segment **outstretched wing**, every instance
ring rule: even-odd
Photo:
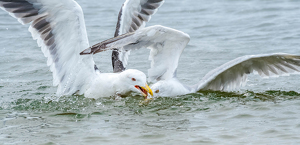
[[[268,54],[266,55],[252,55],[240,57],[229,62],[211,71],[207,74],[204,77],[197,86],[197,90],[231,90],[239,87],[246,82],[247,74],[253,73],[255,70],[261,76],[279,76],[279,75],[292,73],[300,71],[300,56],[296,55],[284,54]]]
[[[78,91],[81,95],[88,86],[88,83],[95,74],[94,67],[94,62],[91,55],[81,56],[79,54],[83,49],[90,46],[89,45],[84,20],[82,9],[75,1],[71,0],[0,0],[0,7],[17,19],[20,23],[24,24],[31,23],[29,30],[31,32],[33,39],[37,40],[39,46],[47,59],[47,64],[53,73],[53,85],[58,87],[57,94],[58,96],[65,95],[70,95]]]
[[[164,2],[164,0],[126,0],[124,4],[123,4],[118,16],[118,20],[114,37],[130,32],[136,31],[140,28],[144,28],[146,24],[146,22],[150,21],[152,15],[154,15],[158,9]],[[128,58],[130,51],[118,51],[118,49],[114,49],[112,53],[112,63],[114,72],[120,72],[124,70],[127,64]]]
[[[151,49],[149,60],[150,58],[151,62],[151,69],[148,70],[148,77],[150,81],[166,80],[175,77],[179,59],[183,50],[188,43],[190,39],[189,35],[180,31],[166,27],[156,25],[138,30],[134,32],[124,34],[114,38],[104,41],[93,46],[80,53],[83,54],[89,54],[93,53],[94,54],[103,51],[110,50],[114,48],[119,48],[124,47],[125,50],[130,50],[142,48],[146,48],[147,47]]]

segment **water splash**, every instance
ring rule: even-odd
[[[148,104],[140,105],[140,101],[144,99],[139,96],[129,96],[129,97],[120,99],[110,98],[90,99],[83,96],[66,96],[58,98],[54,97],[47,98],[46,96],[39,99],[30,99],[22,98],[9,102],[0,102],[0,110],[12,110],[20,112],[26,111],[27,112],[52,112],[56,115],[61,115],[82,116],[82,114],[120,114],[118,113],[127,114],[136,114],[136,115],[157,113],[164,114],[172,114],[197,111],[206,111],[210,109],[213,109],[219,106],[230,105],[244,105],[248,103],[259,102],[279,103],[288,100],[300,99],[300,95],[298,92],[290,91],[289,92],[283,91],[270,90],[265,92],[256,93],[251,91],[241,92],[230,92],[208,91],[199,92],[192,94],[174,97],[160,97],[150,101]]]

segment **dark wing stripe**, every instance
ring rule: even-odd
[[[129,30],[129,32],[134,32],[136,30],[131,27]]]
[[[25,0],[18,0],[14,1],[10,0],[0,0],[0,7],[6,8],[5,9],[5,10],[11,13],[13,13],[16,18],[20,18],[24,24],[29,23],[35,19],[31,18],[31,17],[39,15],[39,9],[35,8],[31,3]]]
[[[161,6],[163,0],[148,0],[147,2],[141,5],[141,10],[137,16],[140,20],[147,22],[150,20],[150,16],[155,13],[156,9],[157,11],[157,8]],[[138,29],[141,25],[142,24],[139,24],[143,22],[139,22],[135,21],[138,19],[135,17],[133,17],[132,20],[131,28],[132,27],[134,31]],[[134,26],[133,26],[134,24],[138,26],[136,29]],[[141,15],[142,13],[143,15]],[[142,16],[144,15],[144,17]],[[146,18],[145,16],[146,14]]]
[[[156,9],[158,7],[154,7],[156,6],[151,4],[151,3],[145,3],[142,7],[145,9]]]
[[[143,24],[142,23],[141,19],[135,18],[136,17],[132,18],[132,21],[137,25],[135,26],[139,27]]]
[[[137,11],[137,15],[132,17],[132,23],[130,26],[132,27],[126,32],[122,32],[125,33],[131,32],[136,30],[142,25],[143,21],[147,22],[150,20],[150,16],[155,13],[155,12],[162,4],[163,0],[147,0],[146,2],[142,1],[141,2],[141,9],[138,13]],[[118,22],[116,27],[116,31],[114,36],[117,37],[115,36],[121,35],[120,32],[120,24],[122,20],[122,16],[124,7],[124,4],[123,4],[118,16]]]
[[[54,34],[52,32],[51,24],[47,19],[47,15],[39,12],[42,8],[37,5],[33,6],[34,5],[25,0],[12,1],[6,0],[0,0],[0,7],[3,7],[6,11],[11,13],[17,18],[21,20],[24,24],[32,22],[31,27],[35,29],[40,35],[40,37],[44,42],[44,43],[48,48],[50,54],[53,61],[56,65],[54,66],[58,69],[59,66],[63,66],[59,63],[59,57],[57,53],[57,49],[56,47]],[[58,80],[62,81],[65,80],[63,76]]]
[[[41,33],[41,37],[44,41],[46,38],[49,34],[50,32],[51,34],[51,28],[49,28],[47,29]]]
[[[158,3],[164,1],[162,0],[148,0],[148,2],[153,3]]]
[[[29,11],[30,10],[32,10],[32,7],[30,6],[24,6],[22,7],[12,11],[12,13],[25,13]]]
[[[31,10],[30,10],[23,14],[25,14],[23,17],[25,18],[35,16],[39,14],[38,11],[38,10],[33,9]],[[15,13],[18,14],[20,13]]]
[[[267,66],[271,72],[275,74],[276,75],[278,75],[278,73],[275,68],[271,65],[267,65]]]
[[[142,21],[146,21],[139,13],[138,18]]]
[[[288,73],[288,71],[279,64],[278,63],[273,65],[278,69],[279,70],[280,70],[285,73]]]
[[[39,5],[35,5],[35,6],[31,3],[25,0],[14,0],[16,1],[10,0],[0,0],[0,7],[3,7],[7,12],[12,13],[15,17],[20,19],[24,23],[29,23],[33,21],[37,21],[33,23],[33,27],[39,20],[43,19],[41,14],[39,14],[40,7],[37,6]],[[37,30],[39,30],[38,28]],[[36,17],[33,17],[34,16]]]
[[[89,83],[95,74],[93,70],[94,66],[93,58],[90,56],[80,56],[78,55],[82,48],[88,48],[89,44],[82,10],[79,4],[73,0],[0,0],[0,8],[1,8],[8,12],[20,22],[23,24],[31,23],[29,30],[31,33],[34,40],[36,40],[43,53],[47,58],[47,65],[50,66],[50,70],[53,74],[53,85],[58,87],[57,92],[57,96],[66,95],[71,95],[79,90],[78,94],[83,94],[85,90],[89,87]]]
[[[142,8],[141,13],[147,15],[151,15],[156,11],[148,9],[143,9]]]
[[[123,4],[120,11],[119,12],[118,17],[118,21],[116,26],[116,30],[114,36],[115,37],[117,37],[119,35],[120,29],[121,18],[124,5],[125,4]]]
[[[32,9],[28,11],[27,11],[24,13],[14,13],[14,15],[18,18],[28,18],[29,17],[38,15],[38,11],[33,9]],[[10,12],[13,13],[13,12],[14,11]]]
[[[44,41],[47,42],[51,37],[52,39],[53,34],[51,32],[49,33],[48,34],[45,38]]]
[[[49,25],[51,24],[47,25],[37,31],[39,31],[40,34],[41,32],[41,36],[42,36],[50,32],[51,30],[51,26]]]
[[[43,28],[38,31],[40,32],[42,36],[48,34],[50,32],[51,28],[50,26],[47,26]],[[44,39],[44,38],[43,37],[43,39]]]
[[[140,16],[138,17],[142,18],[143,21],[148,22],[150,20],[150,16],[142,13],[138,15]]]
[[[40,18],[35,21],[33,21],[35,22],[31,25],[40,32],[41,32],[46,28],[48,28],[45,26],[50,26],[50,23],[47,21],[46,20],[44,17],[42,17]]]
[[[0,1],[5,3],[2,5],[2,6],[6,8],[12,8],[27,7],[32,7],[32,5],[26,1],[21,1],[23,0],[12,2],[10,2],[6,0],[5,2],[5,0],[3,1],[4,0]]]
[[[300,71],[297,69],[296,68],[285,61],[286,62],[282,62],[281,64],[286,67],[296,71]]]
[[[49,50],[51,54],[52,55],[57,57],[57,56],[56,53],[57,55],[57,50],[55,49],[56,45],[57,44],[53,44],[50,48],[49,46]]]
[[[160,2],[150,3],[146,4],[151,6],[148,7],[153,7],[150,9],[156,9],[162,5],[162,1],[158,1]]]
[[[122,30],[122,34],[128,33],[129,32],[133,32],[139,29],[144,23],[149,21],[151,17],[162,4],[163,2],[163,0],[135,0],[140,2],[140,7],[141,7],[140,11],[134,12],[133,12],[132,16],[127,16],[132,18],[131,22],[132,23],[127,26],[131,26],[126,30]],[[112,53],[112,61],[113,71],[116,72],[120,72],[125,70],[125,66],[124,66],[122,61],[120,60],[119,55],[120,54],[117,49],[114,49]],[[121,35],[121,31],[120,29],[125,29],[123,28],[122,28],[121,23],[123,21],[122,18],[124,8],[124,4],[123,4],[120,11],[118,16],[118,20],[114,37]],[[132,6],[127,6],[130,7]],[[127,24],[122,24],[125,25]]]
[[[54,44],[55,40],[54,41],[54,37],[51,37],[48,41],[47,40],[45,44],[48,46],[52,46],[50,45]],[[52,34],[51,32],[50,34]]]
[[[139,28],[136,23],[132,23],[131,26],[132,30],[137,30]],[[131,30],[131,32],[132,32],[132,31]]]

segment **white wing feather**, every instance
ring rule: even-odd
[[[246,82],[247,74],[253,73],[255,70],[261,76],[265,77],[266,76],[276,76],[298,72],[300,71],[299,67],[300,65],[300,56],[287,54],[266,54],[264,55],[252,55],[240,57],[229,62],[213,70],[206,74],[197,86],[197,90],[231,90],[235,89],[239,87]]]
[[[135,31],[141,28],[145,28],[146,22],[150,22],[151,16],[155,14],[160,6],[164,3],[164,0],[126,0],[121,9],[119,13],[117,25],[115,33],[115,37],[126,33]],[[130,56],[130,51],[121,51],[120,53],[116,52],[113,52],[112,57],[117,57],[113,59],[114,73],[115,72],[123,71],[119,68],[125,69],[125,68],[127,64],[129,54]],[[114,62],[115,61],[121,61],[122,63],[123,64],[119,64],[119,62]],[[114,66],[116,65],[124,65],[122,66]]]
[[[94,67],[94,62],[91,55],[81,56],[79,54],[83,49],[89,46],[82,9],[75,1],[71,0],[22,0],[14,1],[0,0],[0,7],[11,14],[14,17],[23,24],[31,23],[29,30],[31,32],[33,39],[37,40],[38,46],[41,47],[43,54],[48,58],[47,63],[53,73],[53,85],[58,86],[57,93],[58,96],[65,95],[70,95],[78,91],[81,95],[88,86],[88,83],[95,74]]]
[[[109,50],[115,48],[119,48],[124,47],[125,50],[132,50],[142,48],[151,48],[150,57],[151,63],[151,67],[148,71],[148,76],[150,81],[168,80],[174,77],[177,69],[179,59],[181,54],[185,47],[188,43],[190,39],[189,35],[180,31],[166,27],[157,25],[137,30],[134,32],[125,34],[102,42],[95,45],[85,50],[80,54],[89,54],[93,53],[94,54],[103,51]]]
[[[164,0],[126,0],[122,7],[120,11],[118,23],[117,25],[116,36],[120,35],[137,30],[140,28],[144,28],[146,24],[146,22],[150,22],[151,16],[155,14],[160,6],[164,3]]]

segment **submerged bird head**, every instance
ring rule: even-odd
[[[138,70],[133,69],[129,69],[120,73],[120,79],[122,86],[119,87],[122,88],[123,91],[128,91],[126,92],[122,92],[125,93],[134,92],[138,94],[140,94],[146,98],[147,98],[148,94],[149,95],[153,96],[153,92],[152,91],[148,85],[146,81],[146,75],[142,72]]]
[[[172,79],[162,80],[161,80],[152,85],[151,88],[153,91],[153,97],[168,97],[182,95],[187,94],[193,92],[191,88],[182,84],[177,78],[170,78]]]
[[[156,97],[163,97],[168,95],[163,93],[168,92],[169,87],[168,86],[164,87],[166,84],[166,82],[164,81],[158,81],[158,82],[152,85],[151,84],[151,88],[153,91],[153,95],[154,99]]]

